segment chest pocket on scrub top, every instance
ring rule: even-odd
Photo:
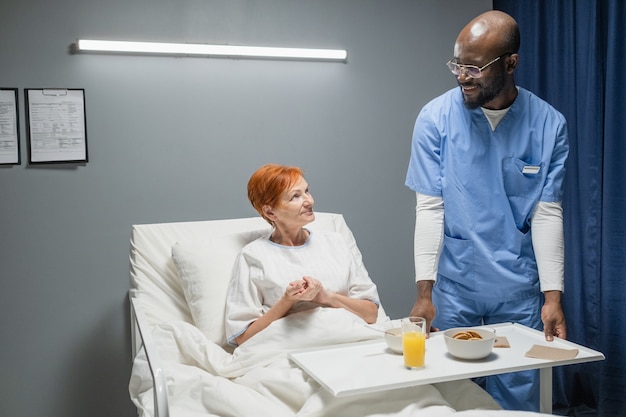
[[[532,213],[540,197],[545,179],[544,164],[542,163],[538,165],[528,163],[516,158],[509,157],[503,159],[502,167],[503,183],[504,189],[508,199],[512,215],[517,228],[523,233],[527,233],[530,227],[529,220]],[[525,166],[529,173],[524,172]],[[532,170],[527,168],[532,166]]]

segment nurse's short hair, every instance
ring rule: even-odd
[[[273,224],[264,214],[262,209],[265,204],[275,208],[278,204],[282,193],[294,185],[303,175],[303,170],[299,167],[274,164],[265,164],[254,172],[250,178],[247,186],[248,198],[252,205],[257,211],[268,223]]]

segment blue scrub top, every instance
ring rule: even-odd
[[[536,296],[539,291],[538,272],[531,241],[530,220],[538,201],[557,202],[562,200],[564,172],[568,151],[566,122],[563,116],[550,105],[525,89],[518,87],[518,96],[494,132],[481,108],[470,110],[464,106],[460,88],[454,88],[425,105],[416,121],[413,134],[411,156],[405,184],[414,191],[431,196],[442,196],[444,203],[444,241],[438,269],[438,284],[441,288],[469,298],[511,300]]]

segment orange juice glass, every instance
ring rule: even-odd
[[[425,329],[426,319],[419,317],[408,317],[401,320],[402,334],[404,365],[409,369],[420,369],[425,367]]]

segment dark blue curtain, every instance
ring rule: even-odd
[[[520,65],[516,73],[517,83],[541,96],[564,114],[568,122],[571,151],[567,168],[564,203],[566,252],[564,308],[568,326],[568,339],[603,352],[606,357],[605,361],[581,365],[570,365],[555,370],[554,413],[566,415],[594,415],[610,417],[626,416],[626,285],[626,0],[493,0],[493,8],[509,13],[517,20],[521,31]]]

